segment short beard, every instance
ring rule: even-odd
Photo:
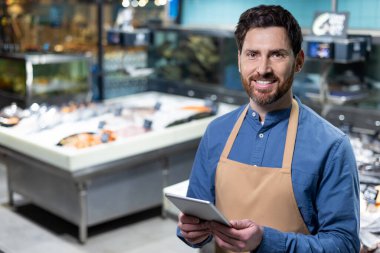
[[[255,94],[255,90],[249,85],[251,81],[251,78],[247,79],[245,79],[240,75],[243,86],[247,94],[252,101],[256,104],[262,106],[271,104],[279,100],[282,96],[288,92],[292,85],[291,84],[293,82],[294,76],[295,75],[291,75],[286,82],[287,84],[291,83],[290,84],[282,88],[284,89],[277,89],[275,93],[271,95],[267,94],[272,90],[266,89],[261,89],[259,93],[260,94]]]

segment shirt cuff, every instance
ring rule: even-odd
[[[269,227],[264,227],[263,237],[261,242],[259,246],[256,250],[251,252],[258,253],[264,253],[269,252],[274,253],[281,252],[285,252],[286,246],[286,235],[283,233],[279,231]]]
[[[200,248],[204,246],[204,245],[208,243],[212,240],[212,236],[210,236],[203,241],[203,242],[196,244],[192,244],[185,240],[183,236],[182,236],[180,231],[178,227],[177,228],[177,233],[176,233],[178,238],[182,240],[184,243],[193,248]]]

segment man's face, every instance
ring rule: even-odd
[[[245,38],[241,52],[239,52],[239,68],[243,85],[249,97],[258,105],[265,105],[270,104],[276,101],[290,90],[294,77],[294,73],[299,71],[303,64],[304,56],[302,51],[295,57],[285,29],[280,27],[269,27],[267,28],[254,28],[248,31]]]

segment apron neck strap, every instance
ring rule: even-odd
[[[226,143],[223,151],[221,155],[221,157],[226,158],[228,158],[230,151],[235,140],[239,130],[246,115],[249,107],[249,104],[248,104],[243,111],[236,122],[228,139]]]
[[[290,169],[291,167],[292,162],[295,143],[297,132],[298,127],[299,107],[297,101],[294,99],[292,99],[292,108],[290,114],[288,126],[287,131],[285,146],[282,165],[282,168]]]
[[[290,114],[287,132],[283,160],[282,164],[282,168],[290,169],[291,167],[292,161],[295,142],[297,131],[298,124],[299,108],[297,101],[294,99],[292,99],[292,106]],[[243,111],[235,124],[223,150],[221,157],[227,158],[230,152],[237,135],[244,119],[247,113],[249,107],[249,103]]]

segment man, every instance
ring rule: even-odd
[[[360,245],[358,236],[359,230],[359,184],[355,158],[348,137],[342,132],[323,119],[293,96],[291,88],[295,73],[300,71],[304,62],[304,53],[301,48],[302,34],[298,23],[288,11],[279,6],[266,6],[262,5],[246,11],[241,15],[235,33],[238,49],[238,62],[242,83],[249,97],[249,104],[241,107],[213,121],[208,127],[202,139],[195,158],[187,194],[190,197],[212,201],[230,221],[233,227],[228,227],[215,222],[208,222],[181,213],[179,217],[178,236],[188,244],[194,247],[201,247],[214,237],[218,250],[225,252],[234,251],[277,252],[358,252]]]

